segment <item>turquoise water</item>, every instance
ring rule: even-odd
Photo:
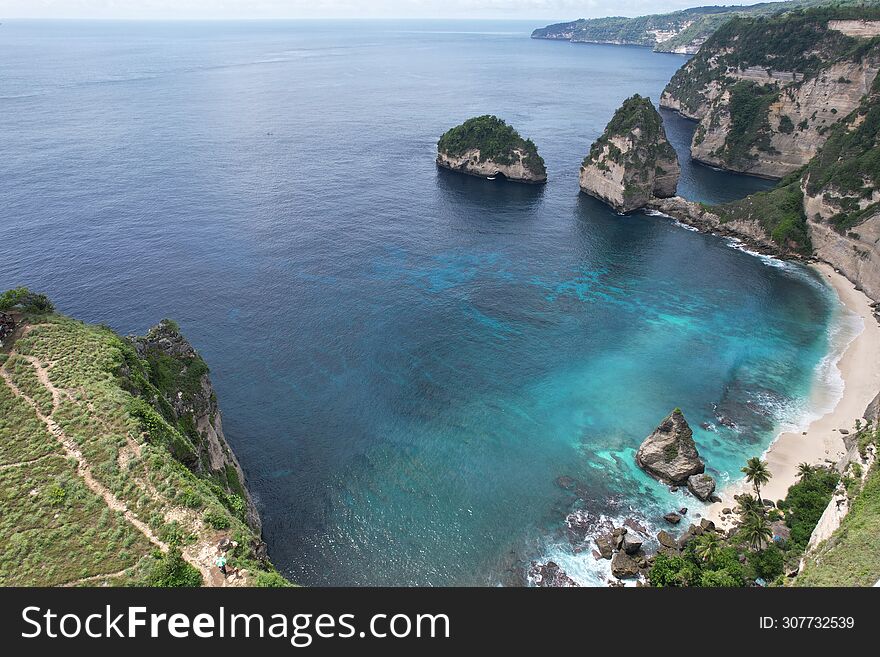
[[[633,450],[674,406],[684,409],[711,472],[723,480],[769,444],[776,432],[837,393],[827,354],[846,337],[833,295],[808,268],[754,257],[719,238],[693,233],[660,216],[617,216],[576,188],[579,162],[623,99],[636,92],[655,98],[684,59],[639,48],[561,44],[527,39],[534,25],[517,23],[9,23],[0,27],[0,117],[5,152],[0,164],[0,288],[23,284],[49,293],[63,311],[85,320],[106,322],[122,332],[141,332],[164,316],[174,317],[211,365],[229,440],[239,455],[262,510],[271,556],[284,573],[303,584],[523,584],[530,561],[553,557],[583,583],[601,583],[605,566],[589,556],[589,532],[602,517],[636,517],[649,526],[671,508],[699,506],[648,479],[633,465]],[[544,189],[492,183],[436,170],[433,160],[436,137],[471,114],[498,113],[538,143],[551,179]],[[723,174],[685,162],[680,192],[691,198],[717,202],[767,187],[764,181]],[[668,114],[666,129],[683,156],[693,125]],[[565,517],[580,510],[586,529],[570,532]],[[578,480],[572,491],[556,485],[562,475]],[[736,428],[719,426],[718,415],[732,419]]]

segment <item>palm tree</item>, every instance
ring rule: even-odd
[[[738,497],[737,501],[740,508],[740,515],[744,518],[750,514],[763,514],[764,510],[764,507],[752,494],[744,493]]]
[[[805,462],[799,464],[797,472],[798,473],[798,477],[802,482],[815,472],[815,468],[811,465]]]
[[[740,470],[746,475],[746,480],[754,485],[757,497],[759,503],[762,503],[760,491],[761,487],[770,481],[771,475],[768,469],[766,462],[757,457],[753,457],[747,460],[746,466]]]
[[[755,514],[749,514],[740,529],[742,536],[756,552],[762,550],[765,543],[770,541],[773,536],[772,530],[763,515]]]
[[[718,557],[724,545],[716,532],[707,532],[698,538],[695,549],[695,554],[703,561],[712,564]]]

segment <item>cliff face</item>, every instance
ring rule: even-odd
[[[186,463],[198,473],[209,477],[227,493],[238,496],[246,505],[246,521],[257,533],[261,531],[261,520],[246,484],[241,466],[226,440],[223,432],[221,414],[206,364],[172,321],[165,320],[149,331],[146,336],[129,338],[139,357],[150,365],[150,381],[161,394],[161,398],[154,398],[150,401],[167,420],[189,438],[194,448],[192,456],[183,457]]]
[[[472,118],[444,133],[438,142],[437,165],[460,173],[486,178],[503,177],[511,181],[524,183],[543,184],[547,179],[546,169],[534,143],[528,139],[524,139],[510,126],[495,116],[486,115]]]
[[[712,166],[769,178],[782,178],[803,166],[813,158],[826,140],[831,127],[856,108],[871,86],[880,68],[880,45],[862,35],[872,33],[873,21],[859,22],[863,29],[838,29],[843,21],[833,20],[834,10],[829,9],[759,21],[741,19],[732,21],[718,30],[701,49],[672,79],[661,97],[661,105],[698,121],[691,148],[692,158]]]
[[[839,269],[873,299],[880,299],[880,164],[880,78],[876,78],[869,93],[856,108],[830,131],[826,144],[805,169],[801,182],[807,226],[816,255]]]
[[[664,198],[675,195],[680,171],[677,155],[667,139],[661,118],[649,99],[636,95],[626,101],[616,113],[602,135],[592,146],[580,170],[580,187],[582,191],[604,201],[620,212],[627,212],[643,207],[654,197]]]
[[[501,162],[490,159],[482,160],[480,150],[475,147],[457,155],[453,155],[443,152],[438,153],[436,162],[438,166],[477,177],[490,178],[503,177],[511,181],[538,184],[545,183],[547,179],[546,172],[536,171],[528,165],[528,154],[519,149],[514,149],[509,162]]]

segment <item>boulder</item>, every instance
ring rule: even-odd
[[[674,525],[679,523],[681,521],[681,517],[679,514],[672,512],[663,515],[664,520]]]
[[[689,476],[687,480],[687,486],[689,491],[700,500],[705,501],[709,500],[714,493],[716,485],[714,478],[704,473]]]
[[[639,552],[643,544],[643,541],[633,533],[628,533],[623,538],[623,542],[622,547],[623,551],[630,555],[634,555]]]
[[[611,559],[614,549],[611,536],[609,534],[595,537],[595,541],[601,558]]]
[[[668,484],[679,485],[687,483],[689,477],[704,472],[705,466],[698,453],[691,429],[680,409],[676,409],[665,418],[650,436],[642,442],[636,454],[636,461],[647,473]]]
[[[637,561],[631,556],[624,551],[620,551],[615,554],[612,560],[611,567],[613,576],[621,579],[637,577],[640,569]]]
[[[669,548],[678,548],[678,542],[671,534],[664,530],[661,530],[657,535],[657,539],[661,546]]]
[[[700,522],[700,528],[705,532],[714,532],[716,529],[715,523],[713,521],[703,518]]]

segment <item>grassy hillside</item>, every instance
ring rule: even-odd
[[[139,357],[133,345],[106,327],[84,324],[58,314],[17,302],[12,309],[17,324],[16,335],[5,341],[0,359],[0,518],[0,585],[229,585],[213,565],[219,541],[227,538],[237,544],[228,554],[230,567],[246,571],[237,584],[284,584],[265,557],[265,549],[257,533],[247,524],[243,502],[210,475],[198,473],[193,456],[199,452],[192,438],[170,423],[153,405],[161,405],[162,394],[150,381],[156,377],[149,361]],[[166,385],[183,393],[188,375],[185,369],[171,369]]]
[[[861,491],[855,498],[848,514],[843,520],[839,529],[807,559],[805,569],[796,580],[797,586],[873,586],[880,578],[880,549],[877,544],[880,533],[880,471],[875,464],[868,476]]]

